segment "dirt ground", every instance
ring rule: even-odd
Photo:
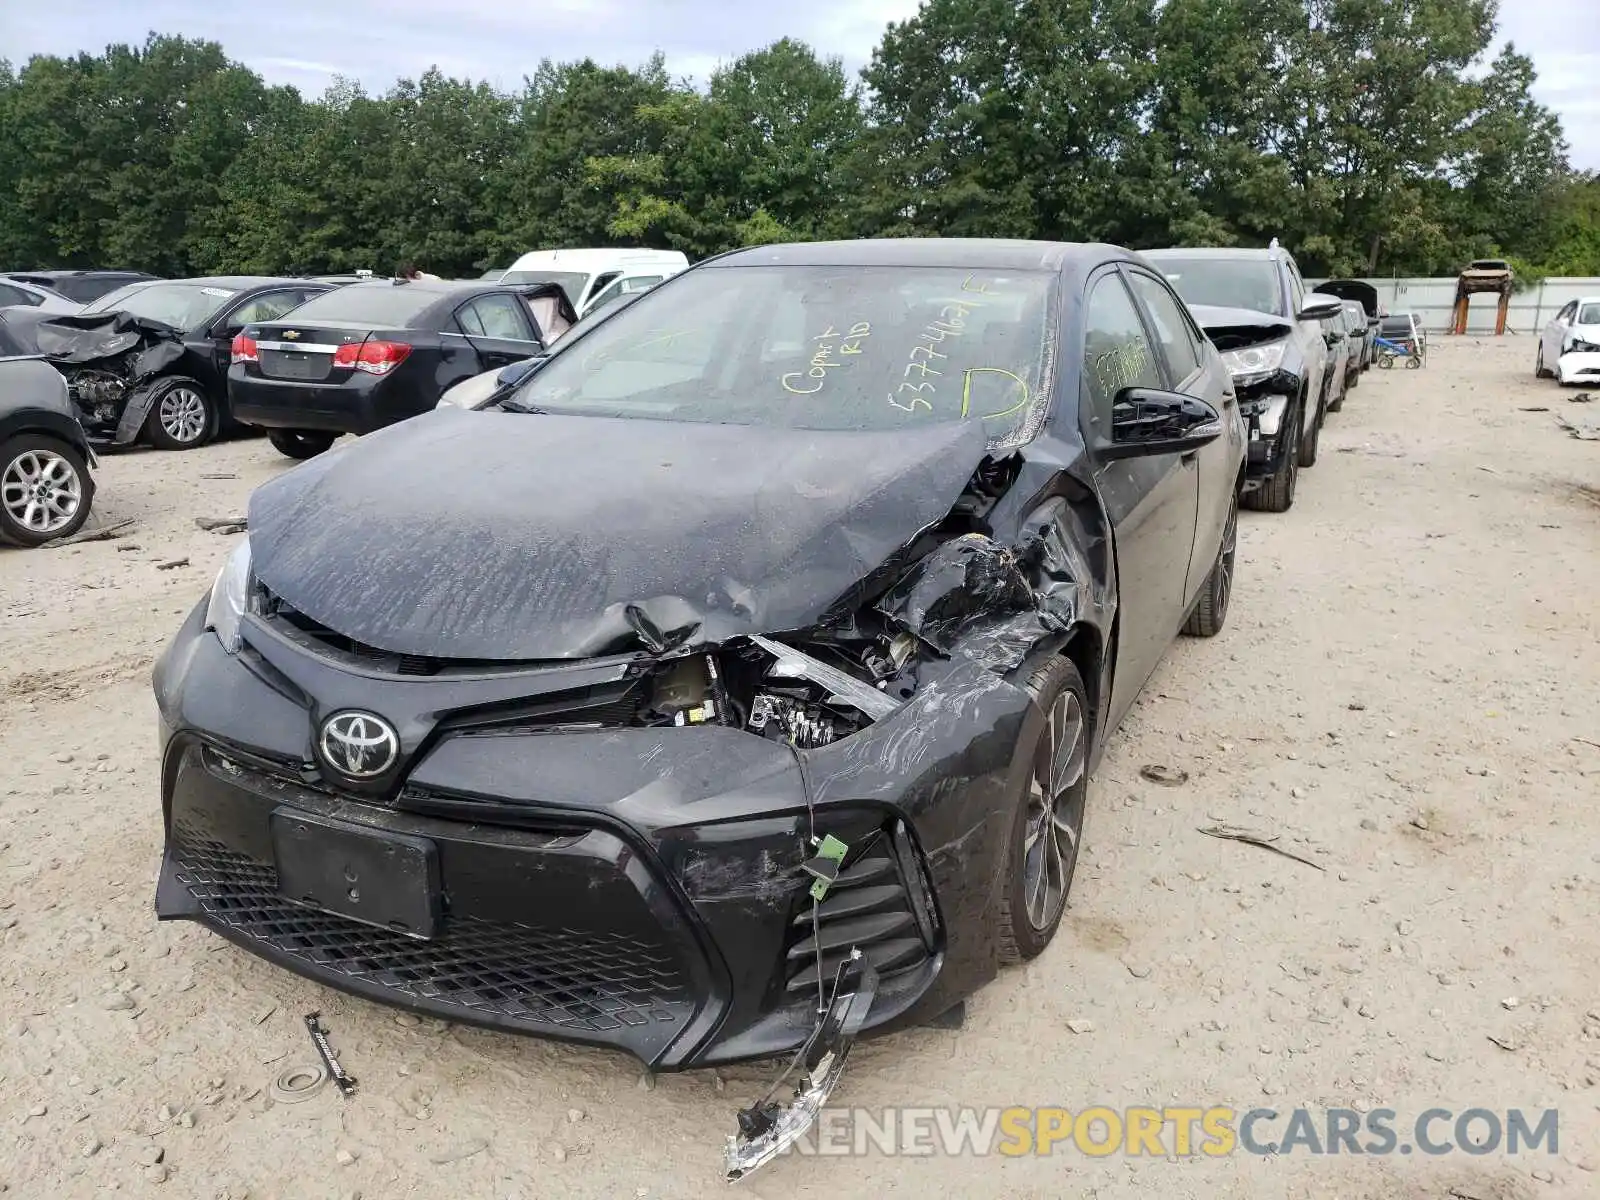
[[[921,1030],[858,1046],[834,1103],[847,1106],[1176,1105],[1393,1107],[1405,1123],[1426,1108],[1560,1109],[1558,1155],[1393,1157],[964,1157],[785,1158],[738,1187],[759,1197],[964,1196],[1466,1198],[1600,1197],[1600,448],[1558,427],[1572,393],[1532,377],[1529,338],[1441,345],[1426,371],[1369,372],[1330,424],[1291,514],[1245,514],[1235,603],[1223,636],[1176,645],[1112,745],[1091,794],[1087,849],[1062,935],[1038,962],[1005,973],[971,1001],[961,1030]],[[768,1064],[647,1079],[624,1057],[414,1019],[288,976],[192,925],[156,925],[151,901],[161,838],[150,665],[236,539],[195,529],[193,519],[242,513],[250,490],[290,464],[252,439],[189,454],[131,453],[104,460],[94,523],[137,522],[121,539],[0,556],[0,1191],[21,1197],[432,1197],[693,1197],[719,1190],[723,1135],[774,1073]],[[273,1103],[270,1085],[286,1066],[314,1060],[301,1015],[320,1008],[361,1091],[347,1102],[329,1087],[304,1104]],[[1196,830],[1221,822],[1268,831],[1325,870]],[[1168,788],[1140,778],[1145,763],[1181,768],[1188,783]]]

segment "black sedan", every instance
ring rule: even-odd
[[[134,282],[101,297],[76,314],[39,320],[28,333],[33,347],[64,374],[81,421],[96,443],[123,445],[144,439],[161,449],[182,450],[202,446],[231,423],[226,404],[226,374],[232,337],[246,324],[281,314],[332,288],[332,284],[294,278],[228,276]]]
[[[1160,274],[1113,246],[974,240],[905,240],[759,247],[701,263],[565,343],[520,388],[480,412],[446,407],[308,463],[255,492],[248,533],[157,666],[166,847],[156,902],[160,917],[192,919],[282,966],[351,992],[456,1020],[623,1049],[662,1070],[805,1050],[797,1110],[770,1096],[743,1112],[730,1175],[763,1162],[832,1082],[850,1037],[942,1015],[1007,963],[1036,957],[1055,936],[1074,875],[1090,777],[1113,730],[1178,631],[1214,635],[1227,617],[1245,440],[1227,369]]]
[[[47,364],[36,359],[12,357],[19,349],[0,323],[0,544],[31,548],[78,531],[90,515],[95,489],[89,467],[95,458],[72,407],[63,378]]]
[[[458,282],[398,279],[357,283],[306,304],[283,322],[251,324],[233,340],[228,391],[234,412],[243,422],[267,428],[274,446],[290,457],[309,458],[327,449],[340,433],[367,433],[435,408],[445,391],[465,379],[537,355],[577,318],[559,288],[511,288],[481,281]]]

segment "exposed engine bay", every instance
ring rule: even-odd
[[[148,389],[160,374],[176,364],[185,353],[180,331],[161,323],[116,312],[83,316],[63,316],[39,323],[34,334],[39,352],[62,373],[81,422],[92,441],[126,443],[136,439],[148,409]]]

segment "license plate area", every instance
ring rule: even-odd
[[[298,351],[270,351],[264,350],[259,353],[263,373],[276,378],[317,381],[326,379],[330,371],[331,355]]]
[[[430,839],[358,827],[293,810],[277,809],[269,819],[280,893],[285,897],[340,916],[423,940],[437,935],[442,905],[437,846]]]

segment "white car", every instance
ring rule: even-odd
[[[0,276],[0,306],[15,306],[32,308],[41,313],[53,315],[72,315],[82,310],[83,305],[49,288],[23,281]]]
[[[1600,296],[1569,301],[1543,329],[1536,359],[1536,375],[1540,377],[1556,377],[1562,385],[1590,382],[1600,383]]]
[[[689,264],[683,252],[621,249],[566,249],[529,252],[518,258],[499,280],[506,284],[558,283],[564,288],[580,318],[624,296],[641,292],[686,269]]]

